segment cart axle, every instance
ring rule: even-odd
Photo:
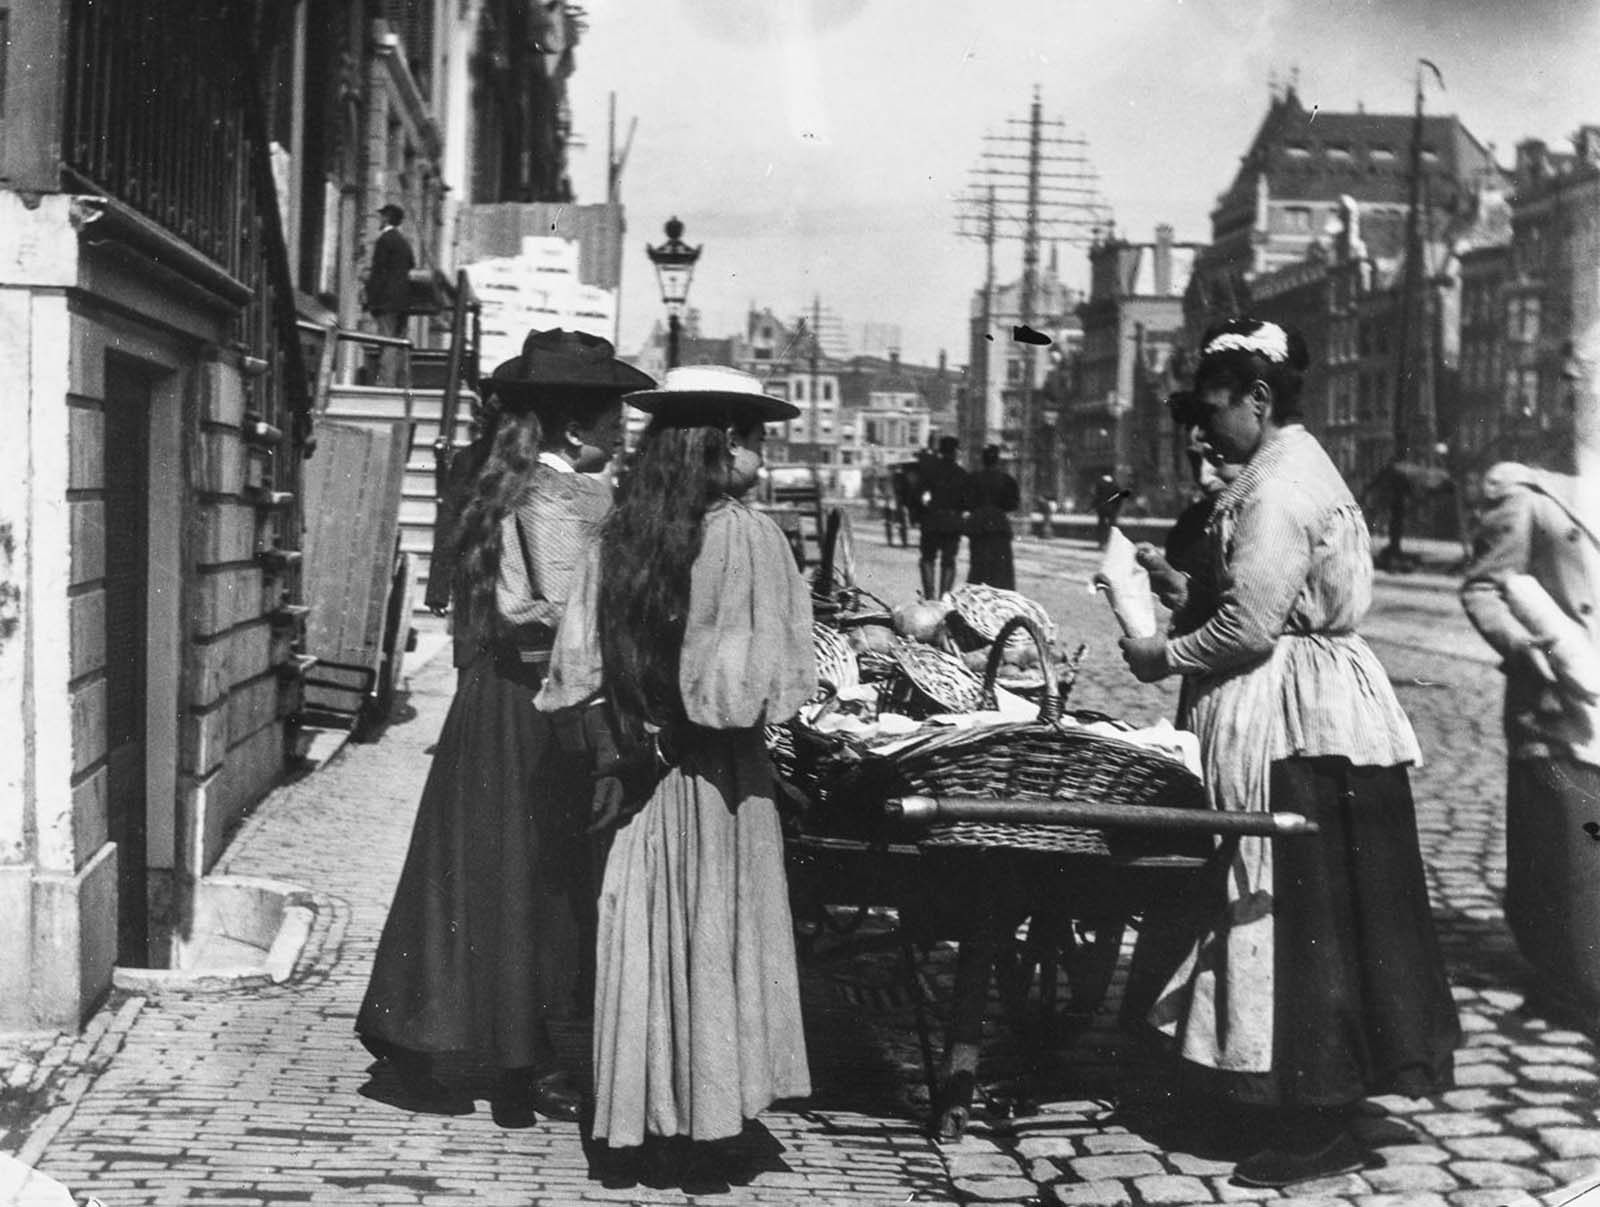
[[[1103,828],[1131,828],[1160,831],[1198,831],[1219,834],[1272,837],[1318,833],[1318,826],[1302,815],[1290,812],[1242,813],[1150,806],[1133,807],[1079,802],[945,798],[916,795],[885,801],[883,808],[886,818],[916,825],[959,822],[1010,822]]]

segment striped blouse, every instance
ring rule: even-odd
[[[1208,571],[1190,586],[1204,624],[1166,644],[1169,664],[1177,673],[1197,677],[1202,690],[1273,661],[1276,699],[1271,757],[1345,756],[1358,765],[1391,766],[1422,761],[1414,733],[1378,660],[1355,630],[1372,605],[1373,569],[1366,521],[1343,479],[1316,439],[1298,424],[1274,432],[1219,499],[1208,528],[1210,551]]]
[[[612,503],[612,491],[606,480],[554,465],[542,456],[525,493],[502,522],[500,570],[495,599],[501,619],[536,644],[549,644],[561,619],[576,570],[590,546],[598,541],[601,525]]]

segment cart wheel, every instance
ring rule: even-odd
[[[1002,1002],[1012,1026],[1019,1031],[1032,1031],[1053,1038],[1062,1022],[1085,1024],[1103,1005],[1119,956],[1126,921],[1122,918],[1062,920],[1036,914],[1029,921],[1026,939],[1005,945],[997,955],[996,980]],[[1064,972],[1067,980],[1067,1000],[1061,1003],[1059,978]]]

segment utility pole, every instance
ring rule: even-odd
[[[819,435],[818,395],[820,327],[820,296],[814,294],[811,320],[809,364],[810,370],[810,440],[815,452],[820,452]]]
[[[995,280],[996,196],[992,182],[986,189],[983,236],[985,247],[985,276],[981,307],[981,322],[983,337],[977,343],[974,359],[980,368],[976,378],[979,384],[978,407],[969,405],[962,435],[969,448],[984,446],[991,442],[987,439],[988,411],[988,388],[991,368],[991,339],[993,320],[993,295]]]
[[[983,327],[971,360],[983,370],[976,398],[968,400],[980,413],[962,426],[969,439],[1011,447],[1017,457],[1018,476],[1024,499],[1033,498],[1042,472],[1032,453],[1040,444],[1038,401],[1033,379],[1036,345],[1020,340],[1022,378],[1013,392],[1012,406],[994,406],[991,393],[993,342],[1002,348],[1000,365],[1009,365],[1011,330],[993,331],[994,243],[999,239],[1016,239],[1022,242],[1022,277],[1015,322],[1026,328],[1049,317],[1039,313],[1039,248],[1043,238],[1087,247],[1094,230],[1110,221],[1110,211],[1099,195],[1097,177],[1088,158],[1086,139],[1065,136],[1065,122],[1044,119],[1039,89],[1036,85],[1027,119],[1007,118],[1005,133],[985,136],[983,152],[958,207],[957,236],[982,240],[986,246],[986,276],[982,309]],[[1001,371],[1001,394],[1004,401],[1009,372]]]
[[[1422,471],[1434,465],[1436,426],[1432,284],[1425,260],[1422,153],[1424,126],[1424,66],[1432,70],[1443,87],[1442,77],[1432,62],[1421,59],[1417,71],[1414,114],[1409,159],[1409,185],[1405,261],[1395,355],[1395,385],[1393,423],[1393,455],[1389,469],[1390,498],[1388,543],[1375,560],[1383,570],[1410,570],[1415,562],[1402,550],[1409,496],[1425,480]]]

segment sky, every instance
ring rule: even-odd
[[[609,96],[616,95],[618,145],[638,119],[621,182],[628,223],[619,343],[623,352],[637,351],[664,312],[644,244],[661,242],[664,221],[679,216],[689,243],[704,246],[689,298],[708,337],[740,332],[752,303],[792,318],[817,300],[847,324],[896,323],[907,361],[966,363],[965,317],[984,272],[982,243],[957,238],[957,201],[989,135],[1027,117],[1034,87],[1063,136],[1082,137],[1120,235],[1148,240],[1158,223],[1170,223],[1179,241],[1208,241],[1211,207],[1230,182],[1270,103],[1270,82],[1295,76],[1302,103],[1331,111],[1410,112],[1419,56],[1439,66],[1445,88],[1428,79],[1427,112],[1455,114],[1509,166],[1517,141],[1535,136],[1564,151],[1579,124],[1600,122],[1600,0],[1012,0],[1008,4],[947,0],[583,0],[589,23],[568,88],[576,135],[587,144],[571,152],[572,179],[580,203],[604,200]],[[1084,248],[1060,247],[1062,276],[1080,287],[1088,280]],[[997,250],[998,280],[1021,275],[1020,240]]]

